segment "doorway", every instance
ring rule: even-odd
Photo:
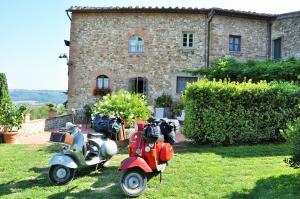
[[[276,60],[280,60],[282,58],[281,53],[281,38],[277,38],[279,39],[275,39],[273,42],[274,46],[273,51],[273,58]]]
[[[137,77],[129,79],[129,81],[128,88],[129,92],[135,93],[139,93],[142,94],[147,95],[147,88],[148,86],[147,79],[142,77]]]

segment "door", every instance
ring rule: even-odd
[[[147,79],[142,77],[135,77],[137,78],[132,78],[129,80],[128,89],[131,92],[136,93],[140,93],[146,95],[147,95],[147,89],[148,85],[147,83]]]
[[[281,38],[277,38],[279,39],[275,39],[273,42],[274,46],[273,51],[273,58],[276,60],[280,60],[281,58]]]

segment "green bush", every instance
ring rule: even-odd
[[[268,82],[275,81],[299,81],[300,75],[300,61],[293,58],[289,58],[291,59],[280,61],[249,61],[245,63],[237,61],[233,59],[229,59],[218,61],[213,63],[211,68],[206,69],[202,69],[194,71],[188,71],[195,75],[205,75],[209,80],[218,79],[230,79],[231,81],[235,81],[242,82],[250,79],[254,82],[258,82],[261,80],[265,80]]]
[[[118,117],[119,117],[125,121],[125,122],[130,123],[135,122],[139,120],[144,120],[148,119],[150,115],[150,111],[147,106],[147,102],[144,96],[140,94],[129,93],[129,92],[122,90],[121,90],[116,93],[111,94],[107,94],[103,99],[96,103],[93,109],[93,117],[97,114],[112,115]]]
[[[171,107],[173,103],[172,98],[171,96],[164,93],[156,99],[156,107]]]
[[[257,83],[245,82],[241,83],[225,81],[211,81],[204,79],[192,84],[188,84],[183,96],[185,107],[185,129],[184,134],[189,138],[201,143],[225,144],[255,143],[269,141],[279,141],[283,139],[278,130],[285,128],[287,123],[293,120],[300,115],[300,109],[299,105],[300,99],[300,88],[294,84],[288,83],[271,83],[261,82]]]
[[[291,123],[289,123],[288,127],[286,130],[282,131],[282,134],[289,144],[290,150],[292,157],[288,159],[286,159],[286,162],[291,166],[297,168],[299,168],[300,166],[300,118],[297,118],[295,122]]]
[[[27,108],[23,105],[18,107],[14,106],[10,98],[8,91],[8,87],[6,77],[4,73],[0,73],[0,122],[0,126],[9,130],[9,131],[13,129],[13,127],[20,128],[24,120],[25,113]]]

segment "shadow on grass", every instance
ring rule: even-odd
[[[299,174],[283,175],[275,177],[274,176],[264,179],[258,180],[254,189],[250,190],[243,190],[244,193],[236,192],[234,192],[225,198],[238,199],[247,199],[258,198],[256,199],[263,198],[269,198],[276,199],[274,198],[282,199],[280,198],[289,199],[295,199],[300,197],[300,172]]]
[[[73,198],[77,199],[82,198],[124,198],[121,191],[119,187],[119,176],[118,167],[112,166],[113,167],[105,168],[100,174],[95,173],[91,175],[93,176],[98,175],[97,181],[92,184],[89,189],[79,190],[81,188],[77,186],[79,185],[73,186],[73,187],[61,192],[53,194],[49,196],[48,195],[48,199],[67,198]]]
[[[286,156],[290,155],[287,144],[265,144],[251,145],[229,146],[220,146],[216,147],[205,145],[196,144],[189,142],[182,142],[174,145],[175,154],[176,153],[214,153],[223,157],[230,157],[241,158],[254,157],[277,156]]]
[[[9,194],[13,193],[12,189],[19,189],[23,190],[32,188],[33,187],[48,187],[50,184],[48,180],[47,179],[47,174],[48,168],[42,168],[34,167],[28,170],[30,172],[32,171],[41,175],[38,176],[30,177],[30,175],[27,179],[15,182],[16,181],[11,181],[7,183],[3,184],[0,184],[0,196],[8,195]]]
[[[67,197],[76,198],[87,198],[91,197],[96,198],[105,198],[111,196],[118,198],[123,198],[121,191],[118,184],[119,180],[119,174],[117,166],[110,166],[112,167],[98,169],[98,171],[92,172],[96,170],[92,168],[83,169],[76,173],[74,181],[70,182],[69,186],[73,186],[64,191],[50,195],[48,198],[63,198]],[[0,184],[0,197],[11,194],[15,192],[21,192],[27,189],[31,189],[33,187],[38,187],[47,188],[55,186],[49,181],[48,176],[48,168],[43,168],[33,167],[27,171],[32,171],[41,174],[35,177],[29,177],[26,179],[19,181],[11,181],[4,184]],[[97,181],[92,184],[90,189],[87,189],[78,191],[77,187],[80,186],[75,180],[87,175],[93,177],[98,176]],[[74,184],[74,186],[71,185]],[[13,190],[16,189],[16,191]]]

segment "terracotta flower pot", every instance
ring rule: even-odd
[[[4,142],[10,144],[16,144],[17,142],[17,137],[18,133],[19,132],[15,131],[8,132],[6,129],[3,133]]]

